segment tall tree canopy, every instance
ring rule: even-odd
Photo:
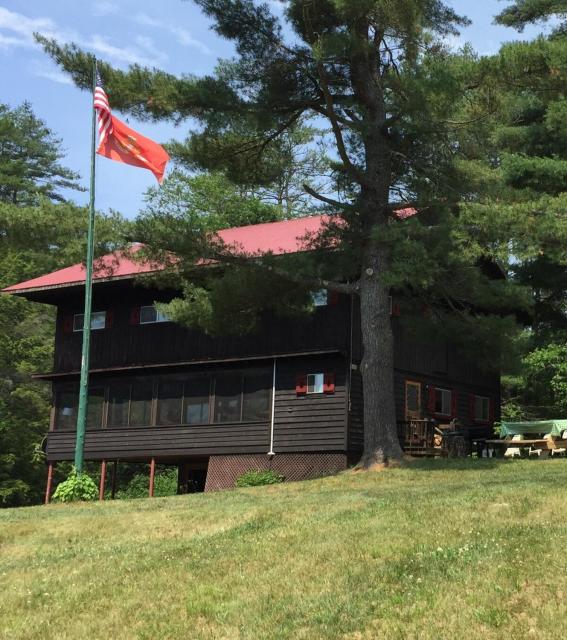
[[[393,345],[389,298],[392,285],[417,296],[425,289],[437,288],[440,313],[451,304],[457,290],[460,313],[468,314],[480,288],[486,302],[497,306],[507,301],[501,280],[488,285],[479,261],[466,261],[466,253],[456,250],[451,234],[464,185],[454,160],[461,153],[456,131],[467,124],[453,117],[457,106],[477,94],[469,75],[474,61],[470,55],[453,56],[442,41],[468,22],[440,0],[291,0],[285,4],[284,24],[270,12],[269,6],[248,0],[194,0],[212,20],[215,32],[235,43],[236,58],[221,62],[212,77],[174,76],[163,71],[132,66],[126,73],[101,64],[112,106],[142,119],[198,120],[201,126],[184,141],[170,146],[173,157],[193,168],[221,171],[237,184],[263,184],[265,161],[295,124],[312,120],[329,148],[335,184],[333,198],[305,184],[305,192],[322,203],[332,216],[328,230],[313,245],[336,249],[278,260],[269,255],[250,261],[246,272],[238,255],[198,234],[180,234],[165,228],[161,244],[154,235],[154,247],[176,251],[184,260],[176,265],[186,278],[185,299],[174,303],[176,318],[213,326],[232,300],[230,319],[250,315],[251,295],[234,295],[235,290],[260,292],[264,306],[302,307],[306,305],[306,290],[323,287],[356,296],[360,301],[364,355],[361,367],[364,390],[365,449],[362,464],[366,466],[399,458],[393,390]],[[90,89],[91,56],[78,48],[39,38],[47,52],[68,72],[79,87]],[[232,268],[216,271],[216,281],[194,284],[192,265],[199,254],[229,263]],[[414,207],[419,214],[401,223],[394,212],[401,207]]]

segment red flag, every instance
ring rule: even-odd
[[[169,157],[164,148],[157,143],[139,134],[117,118],[112,115],[112,131],[99,145],[97,153],[113,160],[148,169],[155,175],[159,183],[161,183]]]
[[[141,135],[130,128],[123,122],[111,114],[109,103],[99,78],[97,76],[97,84],[94,95],[94,105],[97,113],[99,136],[99,144],[97,153],[110,159],[150,170],[156,177],[161,184],[169,157],[164,148],[157,143]]]

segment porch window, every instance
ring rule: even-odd
[[[446,389],[440,388],[435,388],[435,413],[444,416],[451,416],[451,391]]]
[[[207,424],[209,421],[209,405],[210,383],[210,378],[207,376],[203,377],[196,377],[185,380],[184,393],[183,420],[183,424]]]
[[[76,429],[78,401],[78,391],[67,390],[59,392],[57,399],[57,407],[55,428],[59,431],[66,430],[72,430]]]
[[[218,423],[229,422],[238,422],[241,420],[242,402],[242,376],[229,374],[225,375],[220,374],[216,379],[215,390],[215,398],[214,421]]]
[[[272,379],[269,372],[252,371],[248,373],[230,374],[220,374],[216,377],[214,411],[213,419],[215,423],[249,421],[261,421],[268,420],[270,412]]]
[[[145,324],[165,322],[171,321],[166,314],[159,310],[153,305],[143,306],[140,309],[140,317],[139,324]]]
[[[103,426],[103,412],[105,397],[105,391],[104,387],[94,387],[89,390],[89,393],[87,410],[86,427],[88,429],[101,429]]]
[[[107,426],[112,427],[118,427],[135,426],[135,427],[151,425],[151,415],[153,384],[151,380],[139,380],[132,383],[117,382],[110,384],[108,395],[108,409]]]
[[[316,373],[312,374],[307,374],[307,394],[314,394],[323,393],[324,377],[324,373]]]
[[[183,382],[179,381],[163,381],[159,383],[158,394],[157,421],[157,425],[177,425],[182,423],[182,416]]]
[[[269,375],[263,374],[257,374],[244,377],[242,421],[260,421],[269,419],[271,399],[271,381]]]
[[[474,417],[475,421],[482,422],[488,422],[490,414],[490,399],[487,397],[475,395],[474,408]]]
[[[91,312],[91,330],[98,330],[106,328],[106,311],[100,311],[96,312]],[[73,332],[79,332],[83,330],[84,322],[84,314],[75,314],[73,317]]]
[[[121,384],[120,383],[110,385],[109,393],[108,420],[108,426],[117,427],[122,427],[128,425],[130,399],[130,394],[131,388],[129,384]]]
[[[136,427],[147,426],[152,424],[152,408],[153,382],[150,380],[138,380],[133,383],[131,387],[129,421],[129,426]]]

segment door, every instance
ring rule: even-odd
[[[409,381],[405,380],[405,416],[406,420],[413,420],[421,418],[421,382]]]

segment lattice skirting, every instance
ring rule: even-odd
[[[250,470],[265,470],[270,469],[284,476],[286,482],[302,480],[333,474],[345,469],[347,465],[347,459],[345,454],[335,453],[281,453],[270,459],[266,454],[232,455],[225,455],[211,456],[209,460],[206,482],[205,491],[212,491],[230,488],[234,487],[237,477]]]

